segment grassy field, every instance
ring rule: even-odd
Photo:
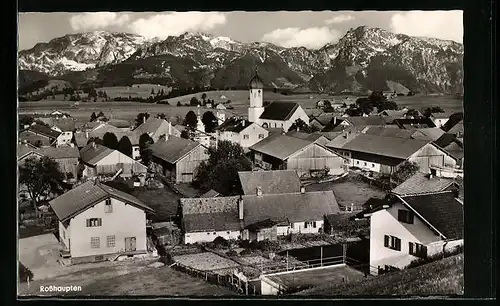
[[[80,122],[87,122],[92,112],[103,111],[107,116],[132,122],[139,112],[147,112],[153,115],[163,113],[170,117],[180,116],[184,118],[189,110],[197,111],[197,107],[176,107],[178,101],[185,105],[194,96],[201,100],[202,93],[197,93],[174,98],[168,99],[169,105],[152,104],[133,102],[80,102],[78,109],[71,106],[75,103],[69,101],[47,100],[32,102],[19,102],[20,113],[46,112],[56,109],[67,111]],[[395,100],[398,105],[420,110],[426,107],[439,105],[448,113],[462,111],[462,101],[448,96],[413,96],[411,97],[397,97]],[[231,99],[232,110],[226,110],[226,117],[233,115],[246,115],[249,103],[247,90],[237,90],[235,91],[206,91],[207,97],[221,103]],[[270,92],[264,92],[264,101],[277,101],[298,102],[305,110],[314,109],[317,101],[321,99],[327,99],[338,102],[342,101],[347,96],[334,96],[315,94],[300,94],[286,95]],[[128,90],[138,95],[148,95],[152,88],[160,88],[155,85],[142,84],[140,88],[135,87]],[[104,88],[109,95],[120,95],[127,90],[125,86]],[[200,112],[204,112],[209,109],[201,108]],[[353,102],[357,97],[351,97]]]
[[[332,190],[334,193],[337,201],[339,205],[343,207],[350,206],[354,203],[354,208],[361,208],[364,203],[370,198],[373,197],[380,198],[385,196],[385,192],[379,189],[364,182],[352,181],[346,180],[348,181],[336,182],[329,182],[325,183],[308,185],[306,188],[307,191],[323,191]]]
[[[106,87],[96,88],[97,92],[101,91],[105,91],[109,98],[122,97],[129,97],[127,96],[135,97],[139,97],[146,98],[150,96],[152,88],[155,93],[163,89],[165,94],[166,94],[170,91],[170,87],[153,84],[134,84],[132,87],[124,86]]]
[[[463,295],[464,291],[463,266],[463,254],[460,254],[414,268],[374,277],[336,286],[325,285],[303,291],[297,294],[303,295],[327,296],[369,295],[408,295],[412,296]]]
[[[151,268],[144,265],[139,266],[130,264],[126,265],[120,265],[114,262],[111,266],[92,269],[57,277],[57,278],[30,282],[29,289],[26,283],[21,284],[19,288],[19,295],[24,296],[89,296],[149,295],[180,296],[208,296],[235,295],[234,292],[226,288],[209,284],[202,279],[198,279],[172,269],[168,267],[156,268]],[[50,286],[48,285],[59,286],[81,286],[83,291],[68,293],[54,292],[40,293],[40,286]]]
[[[363,273],[348,266],[333,266],[325,268],[303,271],[272,276],[269,277],[272,279],[276,279],[287,285],[289,287],[298,290],[322,285],[326,283],[334,284],[348,283],[365,277]]]

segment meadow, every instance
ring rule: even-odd
[[[167,100],[170,105],[133,102],[118,102],[114,101],[102,102],[80,102],[78,107],[74,107],[74,102],[58,100],[48,100],[25,102],[19,102],[19,113],[49,112],[56,109],[68,112],[77,119],[77,123],[87,122],[92,112],[102,111],[106,116],[133,122],[139,112],[147,112],[154,116],[162,112],[168,117],[185,116],[190,110],[197,111],[198,107],[184,106],[180,107],[176,106],[179,101],[183,105],[188,104],[192,96],[201,99],[202,93],[196,93],[169,99]],[[421,110],[426,107],[433,106],[441,106],[447,113],[462,112],[462,101],[449,96],[413,96],[411,97],[396,97],[395,102],[401,107],[406,107]],[[350,96],[331,96],[323,94],[296,94],[284,95],[272,92],[264,92],[264,101],[273,101],[294,102],[298,103],[308,112],[316,108],[316,101],[326,99],[335,102],[342,102],[346,98],[353,102],[358,97]],[[228,104],[234,108],[225,110],[226,116],[246,116],[249,103],[249,95],[247,90],[236,90],[232,91],[212,91],[206,92],[207,98],[213,100],[217,103],[232,101]],[[137,95],[149,95],[151,88],[161,88],[156,85],[143,84],[142,87],[129,89]],[[103,88],[110,97],[115,94],[120,95],[127,90],[126,87]],[[209,109],[200,106],[200,112],[203,113]]]

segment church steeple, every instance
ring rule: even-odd
[[[254,75],[252,78],[249,83],[249,88],[252,89],[263,89],[264,87],[264,85],[262,79],[259,77],[258,72],[258,68],[259,67],[255,66],[254,71]]]

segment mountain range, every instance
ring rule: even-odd
[[[47,43],[38,43],[32,49],[19,51],[20,88],[42,78],[67,80],[75,86],[89,85],[96,86],[120,86],[138,83],[155,83],[177,87],[211,86],[217,88],[233,88],[246,85],[257,67],[259,75],[268,87],[292,89],[296,91],[333,92],[350,92],[361,93],[371,90],[389,90],[452,94],[463,92],[463,45],[455,42],[429,38],[423,38],[391,33],[383,29],[361,26],[350,30],[336,43],[330,43],[316,50],[299,47],[286,48],[265,42],[242,43],[226,37],[216,37],[208,34],[187,32],[178,36],[169,36],[165,40],[149,39],[133,34],[100,31],[67,35],[53,39]]]

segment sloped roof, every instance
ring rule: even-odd
[[[394,158],[405,159],[430,142],[429,140],[420,140],[403,138],[391,137],[364,134],[360,134],[342,146],[342,149],[366,153]]]
[[[220,193],[219,193],[213,189],[210,190],[205,193],[201,195],[200,194],[200,198],[211,198],[216,197],[220,195]]]
[[[109,197],[117,198],[127,203],[142,209],[144,210],[153,211],[152,209],[144,204],[136,198],[130,195],[100,183],[96,183],[92,181],[88,181],[72,189],[49,202],[50,205],[60,221],[64,221],[73,216],[74,216],[95,204]]]
[[[351,117],[347,117],[343,119],[355,126],[382,126],[386,125],[386,122],[384,118],[380,116],[366,116],[368,117],[360,116],[355,116]]]
[[[75,122],[74,118],[51,118],[50,121],[49,125],[54,126],[55,126],[60,129],[64,132],[71,132],[75,130],[76,128]]]
[[[63,146],[55,148],[56,147],[44,147],[40,148],[36,151],[44,156],[54,159],[75,158],[79,158],[80,154],[77,148],[76,147],[64,146]]]
[[[139,136],[145,133],[154,133],[158,131],[163,125],[168,125],[169,122],[164,119],[149,117],[144,123],[140,125],[134,130]],[[175,130],[175,128],[172,124],[170,129]]]
[[[43,135],[54,139],[58,137],[61,133],[50,128],[46,126],[39,124],[34,124],[26,129],[35,133]]]
[[[36,152],[38,148],[32,145],[28,144],[18,144],[17,149],[17,155],[18,159],[30,153],[31,152]]]
[[[329,140],[331,140],[335,138],[341,134],[343,133],[341,132],[325,132],[321,131],[323,132],[318,132],[316,133],[326,137]]]
[[[170,135],[165,142],[165,138],[160,138],[157,142],[153,144],[149,147],[152,151],[152,155],[169,163],[173,164],[190,152],[202,144],[190,140]]]
[[[402,196],[430,193],[439,192],[443,191],[451,186],[455,184],[454,180],[435,176],[431,178],[426,174],[418,172],[396,187],[390,192]]]
[[[441,137],[434,141],[439,147],[444,148],[453,143],[456,139],[456,135],[454,134],[447,133],[443,133]]]
[[[267,219],[280,220],[287,218],[290,222],[313,221],[322,220],[325,214],[333,214],[339,212],[338,204],[332,191],[318,191],[318,192],[271,194],[265,194],[261,196],[253,195],[245,195],[241,197],[243,201],[244,221],[245,226],[253,224]],[[202,215],[207,219],[212,218],[219,221],[222,216],[234,223],[233,217],[238,216],[238,201],[241,196],[231,196],[229,197],[205,198],[186,198],[180,199],[183,214],[183,218],[188,215],[193,214]],[[213,224],[215,221],[201,221],[201,216],[193,217],[197,221]],[[197,227],[190,224],[191,228]]]
[[[185,232],[210,231],[222,231],[231,230],[238,231],[241,229],[241,225],[239,219],[238,213],[234,211],[229,212],[206,213],[202,214],[190,214],[184,215],[182,221]]]
[[[401,117],[405,116],[405,115],[408,111],[408,109],[404,109],[400,110],[385,110],[379,113],[379,114],[392,117]]]
[[[401,128],[410,128],[414,127],[419,128],[432,128],[436,127],[436,126],[432,120],[433,119],[427,118],[409,119],[405,118],[407,119],[395,119],[392,123],[397,125]]]
[[[289,136],[305,140],[312,142],[315,142],[319,140],[320,139],[326,139],[329,141],[326,137],[318,133],[306,133],[298,131],[290,131],[285,134],[288,136]]]
[[[464,219],[463,212],[463,205],[454,197],[454,193],[450,191],[448,192],[444,192],[421,195],[402,197],[401,198],[406,204],[432,226],[448,239],[456,239],[463,238]]]
[[[274,170],[270,171],[242,171],[238,172],[240,182],[244,195],[255,195],[257,186],[261,188],[263,194],[292,193],[299,192],[301,184],[299,176],[295,170]]]
[[[238,133],[242,131],[253,123],[249,122],[248,120],[234,117],[231,117],[224,122],[216,128],[216,130],[233,132]]]
[[[129,122],[125,120],[115,119],[111,119],[106,123],[112,125],[119,128],[129,128],[131,126],[130,122]]]
[[[95,148],[92,143],[90,143],[80,150],[80,157],[82,161],[88,164],[93,166],[95,165],[101,160],[105,157],[112,153],[115,151],[111,149],[99,144],[95,144]]]
[[[339,133],[338,135],[325,145],[326,146],[330,148],[339,149],[343,148],[344,145],[348,143],[359,135],[361,133],[352,133],[346,132],[348,133]]]
[[[322,113],[316,116],[313,115],[311,119],[311,120],[315,120],[317,121],[324,126],[328,125],[333,119],[337,114],[335,113]]]
[[[310,192],[302,193],[264,194],[262,196],[250,195],[243,196],[244,210],[244,220],[246,226],[266,219],[279,219],[285,217],[291,222],[312,221],[323,220],[324,214],[331,214],[339,212],[338,204],[332,190],[328,191]]]
[[[460,141],[454,141],[447,146],[443,148],[443,149],[456,159],[461,159],[464,157],[464,153],[463,146],[458,142]]]
[[[463,120],[460,120],[460,121],[451,127],[448,131],[448,133],[455,134],[459,133],[463,133],[464,131],[464,129]]]
[[[414,139],[429,139],[433,141],[437,140],[438,139],[445,133],[442,129],[438,128],[423,128],[415,130],[417,131],[425,135],[425,136],[418,135],[416,132],[413,136]]]
[[[249,149],[283,160],[285,159],[294,153],[306,147],[313,143],[310,141],[284,135],[278,135],[274,137],[269,137],[264,139],[250,147]]]
[[[382,136],[389,137],[410,138],[412,138],[412,135],[416,133],[415,132],[410,130],[403,129],[399,129],[380,127],[373,126],[364,131],[365,134]]]
[[[265,108],[263,113],[261,114],[260,119],[274,120],[283,121],[290,119],[290,118],[299,107],[299,103],[287,102],[275,102],[277,101],[271,103]]]

